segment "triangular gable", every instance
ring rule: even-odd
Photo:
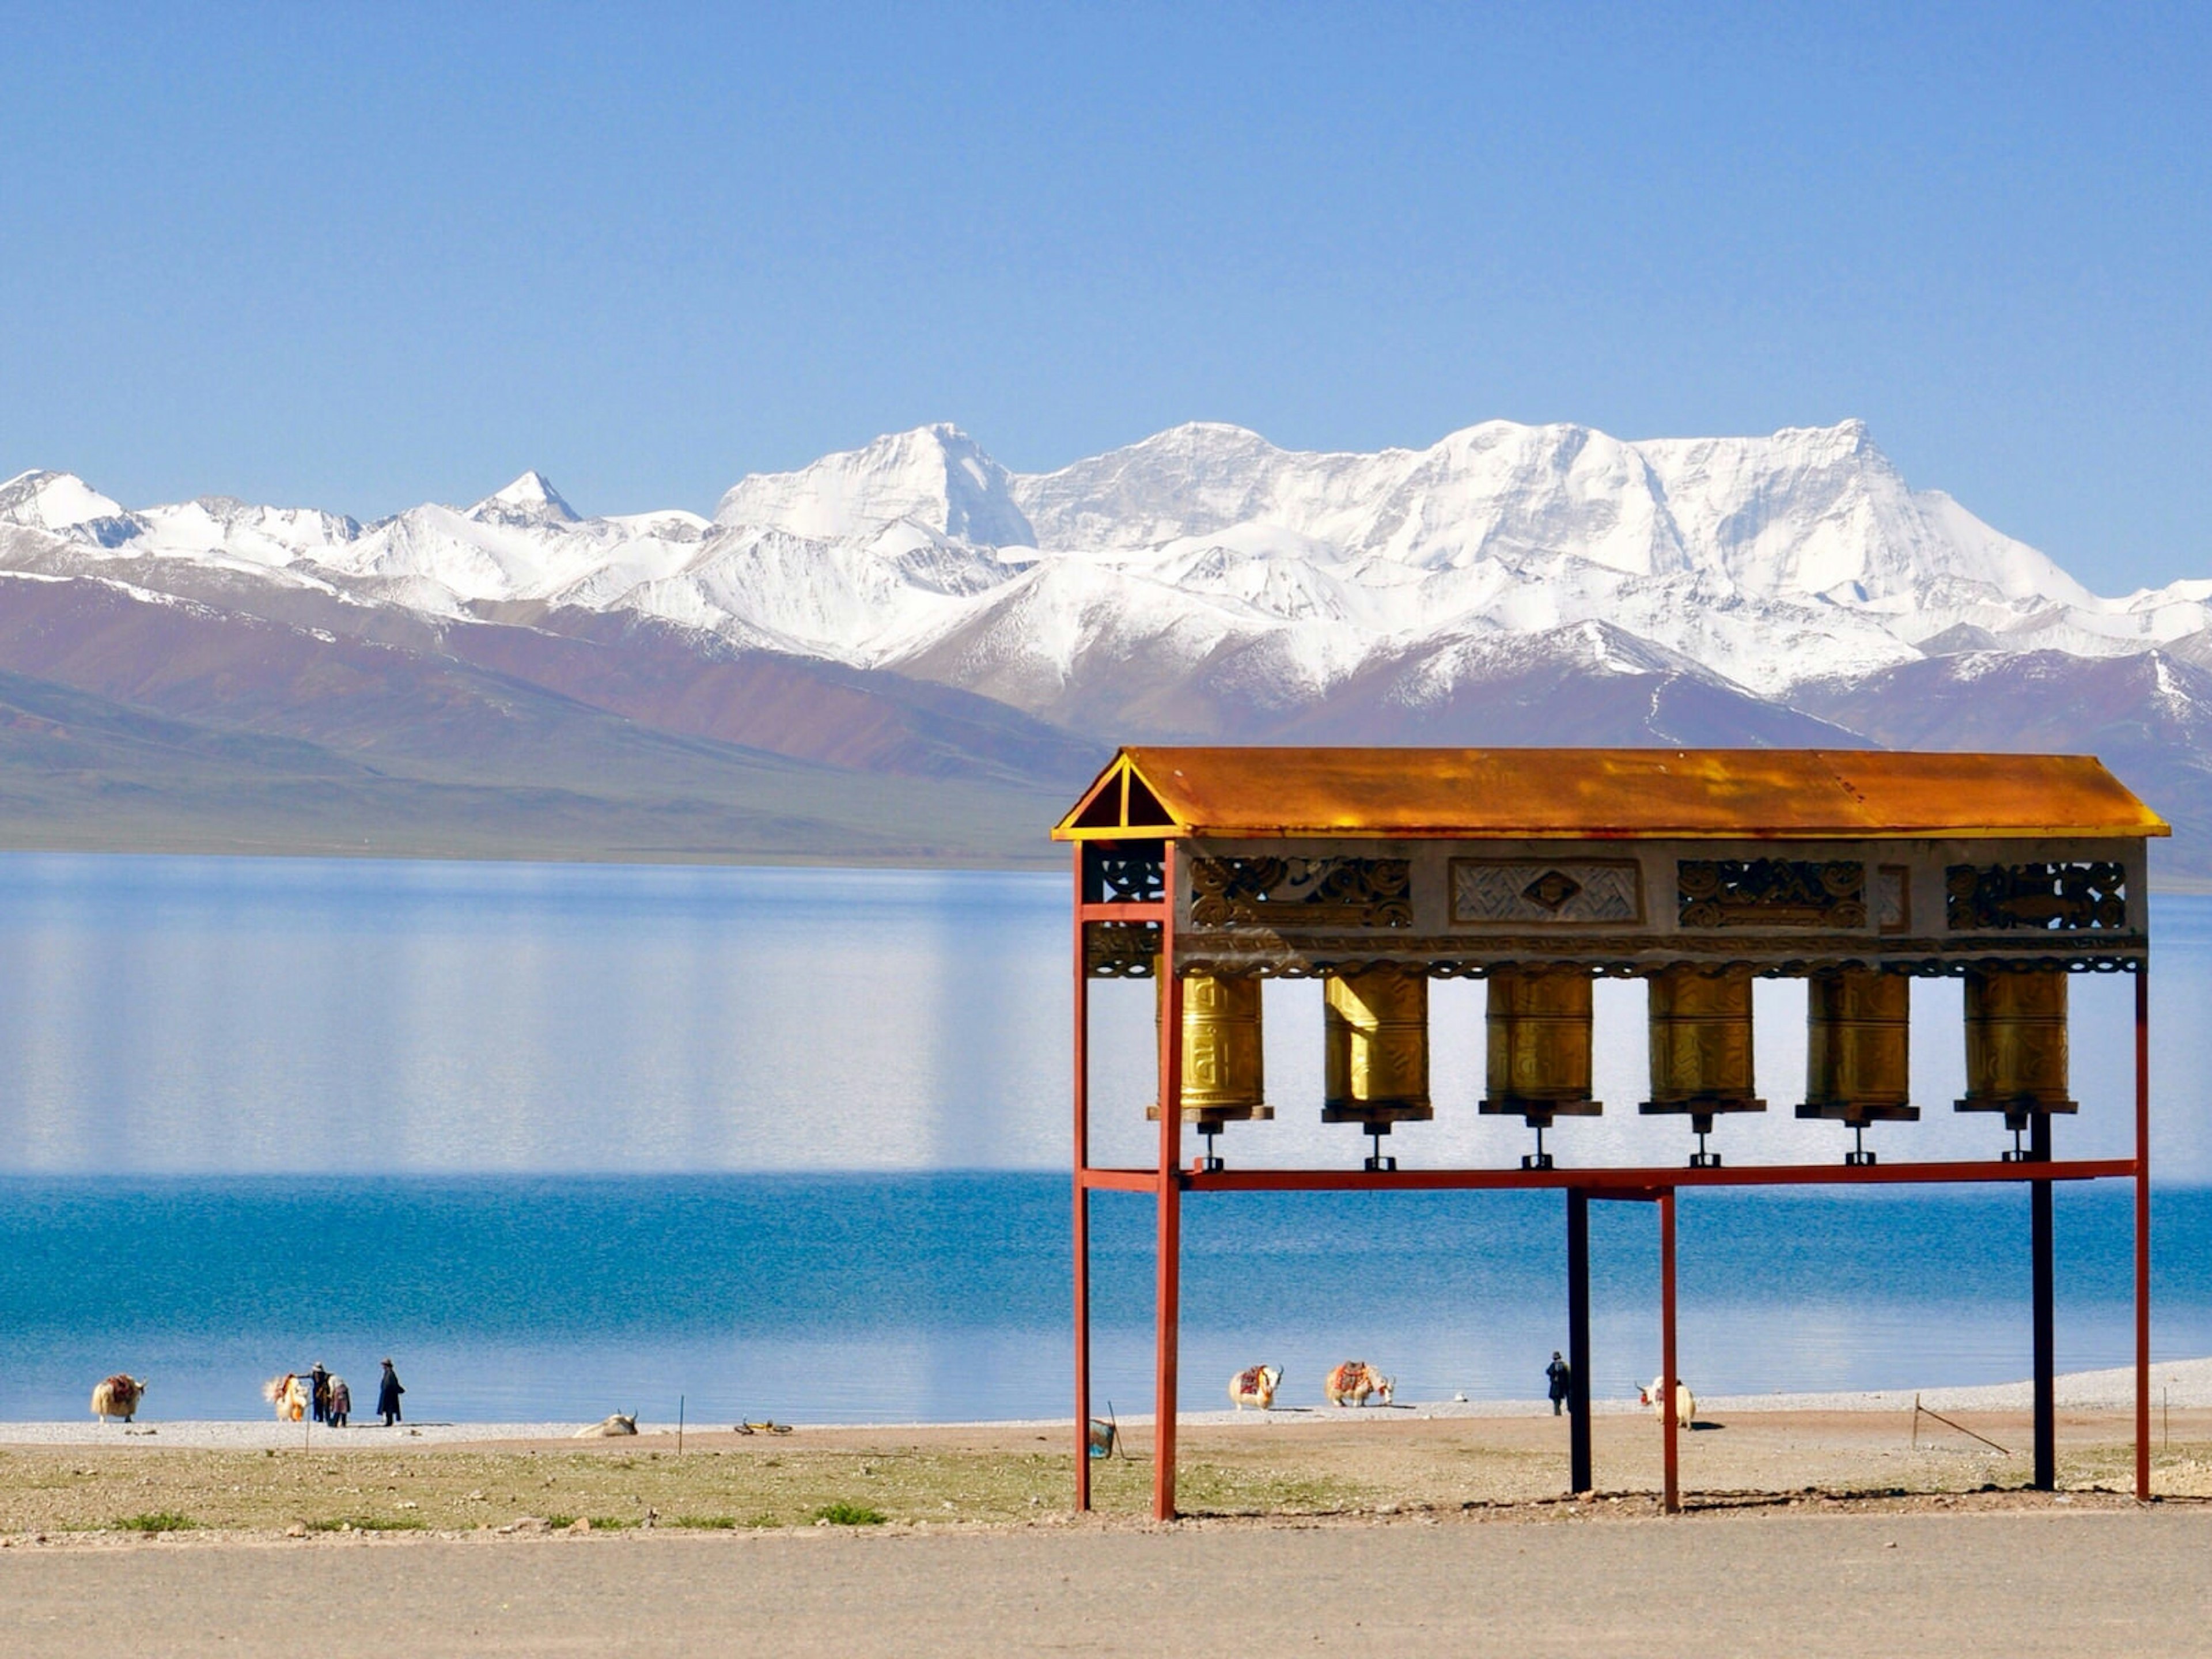
[[[1056,838],[1074,838],[1090,835],[1146,834],[1154,836],[1175,832],[1179,827],[1125,750],[1104,770],[1054,831]]]

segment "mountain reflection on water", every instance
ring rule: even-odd
[[[0,1001],[0,1172],[662,1172],[1058,1168],[1066,1158],[1068,1006],[1066,884],[1058,877],[944,872],[17,854],[0,857],[0,959],[14,993]],[[2212,988],[2212,899],[2160,898],[2152,908],[2158,1176],[2212,1182],[2212,1038],[2199,1015]],[[1321,990],[1310,981],[1267,988],[1267,1076],[1277,1121],[1233,1127],[1220,1150],[1236,1164],[1352,1164],[1363,1150],[1356,1128],[1321,1127]],[[1525,1148],[1520,1125],[1474,1116],[1482,1085],[1482,988],[1440,981],[1431,1014],[1437,1120],[1393,1137],[1400,1164],[1510,1164]],[[1688,1149],[1682,1124],[1634,1115],[1645,1090],[1641,986],[1605,981],[1597,993],[1597,1083],[1608,1114],[1559,1126],[1550,1139],[1561,1161],[1673,1163]],[[1884,1157],[1976,1155],[2002,1143],[2000,1125],[1950,1110],[1963,1085],[1958,981],[1925,979],[1913,986],[1913,1088],[1928,1117],[1869,1134]],[[2061,1155],[2120,1155],[2130,1133],[2130,983],[2113,975],[2075,979],[2075,1087],[2082,1115],[2057,1127]],[[1714,1144],[1733,1161],[1840,1158],[1845,1131],[1790,1114],[1806,1063],[1802,986],[1759,986],[1759,1070],[1770,1114],[1723,1123]],[[1153,994],[1141,982],[1095,988],[1097,1160],[1145,1161]]]
[[[0,1000],[0,1173],[513,1173],[1060,1168],[1066,1158],[1068,1018],[1066,882],[1057,876],[979,872],[15,854],[0,856],[0,957],[12,994]],[[2212,1036],[2200,1014],[2212,989],[2212,898],[2154,902],[2155,1164],[2161,1180],[2212,1182]],[[1354,1127],[1322,1127],[1319,988],[1287,981],[1267,989],[1267,1068],[1276,1121],[1233,1127],[1220,1148],[1234,1164],[1351,1164],[1364,1149]],[[1527,1133],[1473,1111],[1482,1090],[1481,987],[1452,981],[1433,988],[1434,1124],[1402,1127],[1391,1147],[1404,1165],[1511,1164]],[[1599,986],[1597,1081],[1607,1115],[1560,1125],[1550,1139],[1562,1163],[1674,1163],[1689,1147],[1681,1123],[1637,1118],[1646,1083],[1641,986]],[[1723,1122],[1714,1143],[1733,1162],[1839,1158],[1847,1132],[1790,1115],[1803,1069],[1803,988],[1781,981],[1759,987],[1758,1063],[1767,1115]],[[1963,1085],[1957,981],[1915,983],[1914,1088],[1926,1120],[1869,1133],[1885,1158],[1984,1154],[2004,1140],[1995,1121],[1949,1110]],[[2130,1143],[2130,982],[2117,975],[2074,981],[2074,1079],[2082,1115],[2057,1127],[2061,1154],[2119,1155]],[[1134,1164],[1149,1154],[1151,987],[1140,982],[1096,987],[1096,1157]]]
[[[9,855],[0,867],[0,1418],[78,1416],[93,1379],[117,1368],[154,1376],[155,1418],[259,1416],[258,1379],[321,1358],[362,1384],[384,1351],[402,1356],[410,1407],[435,1418],[592,1419],[612,1409],[817,1420],[1045,1416],[1066,1410],[1067,885],[1060,878],[982,873]],[[1286,1401],[1313,1404],[1324,1366],[1358,1353],[1397,1373],[1404,1398],[1530,1396],[1559,1342],[1560,1204],[1548,1194],[1194,1198],[1187,1206],[1184,1367],[1190,1405],[1212,1407],[1229,1370],[1261,1358],[1289,1365]],[[1699,1194],[1683,1203],[1684,1369],[1702,1392],[1963,1383],[2026,1374],[2026,1200],[2021,1193]],[[2173,897],[2154,905],[2158,1170],[2160,1354],[2212,1352],[2212,1192],[2205,1055],[2212,901]],[[2118,1365],[2130,1355],[2128,1193],[2118,1185],[2059,1195],[2061,1366]],[[1267,991],[1271,1124],[1235,1126],[1220,1148],[1233,1164],[1355,1164],[1361,1137],[1321,1125],[1319,988],[1285,982]],[[1432,1005],[1437,1121],[1393,1136],[1402,1164],[1511,1164],[1526,1132],[1473,1111],[1481,1089],[1481,988],[1443,982]],[[1599,1120],[1564,1123],[1551,1139],[1562,1162],[1678,1162],[1687,1129],[1634,1114],[1645,1079],[1640,987],[1599,988]],[[1149,1205],[1111,1194],[1098,1199],[1098,1395],[1129,1413],[1149,1405]],[[2124,1152],[2130,1123],[2130,983],[2116,975],[2074,981],[2076,1119],[2057,1126],[2062,1153]],[[1761,985],[1758,1056],[1769,1114],[1723,1123],[1716,1143],[1732,1162],[1840,1158],[1846,1132],[1790,1114],[1803,1063],[1802,988]],[[1961,1085],[1956,983],[1916,982],[1915,1087],[1928,1118],[1869,1135],[1885,1158],[1985,1154],[2003,1142],[1997,1123],[1948,1109]],[[1650,1217],[1638,1206],[1598,1206],[1600,1392],[1625,1393],[1656,1363]],[[1152,987],[1098,985],[1096,1155],[1104,1163],[1147,1156]]]

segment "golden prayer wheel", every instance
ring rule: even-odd
[[[1598,1115],[1602,1105],[1592,1097],[1593,979],[1582,969],[1510,966],[1493,969],[1487,978],[1486,1036],[1486,1093],[1477,1107],[1480,1113],[1522,1116],[1531,1127],[1542,1127],[1559,1115]]]
[[[1387,1133],[1394,1122],[1428,1121],[1434,1115],[1429,1085],[1427,976],[1389,967],[1328,976],[1324,992],[1325,1067],[1324,1123],[1364,1123],[1373,1135]]]
[[[1714,1114],[1765,1111],[1766,1103],[1754,1096],[1753,1064],[1753,983],[1748,969],[1733,968],[1711,971],[1684,963],[1662,969],[1650,979],[1649,1040],[1652,1097],[1638,1108],[1644,1114],[1688,1114],[1698,1134],[1709,1133]]]
[[[1273,1119],[1273,1109],[1265,1104],[1261,1013],[1261,980],[1192,975],[1182,978],[1183,1003],[1181,1102],[1183,1121],[1198,1124],[1208,1134],[1230,1121]],[[1156,1000],[1156,1032],[1165,1003],[1165,982],[1162,981]],[[1158,1121],[1160,1109],[1157,1098],[1147,1109],[1147,1119]]]
[[[1911,981],[1906,976],[1861,967],[1815,975],[1808,981],[1807,1097],[1796,1113],[1800,1117],[1838,1120],[1859,1128],[1876,1121],[1917,1121],[1920,1110],[1909,1103]]]
[[[2003,1111],[2009,1127],[2022,1129],[2032,1115],[2075,1113],[2079,1106],[2069,1096],[2068,975],[2055,971],[1970,969],[1966,975],[1965,1011],[1966,1097],[1956,1103],[1958,1110]]]

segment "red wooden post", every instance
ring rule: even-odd
[[[1073,1216],[1075,1421],[1074,1507],[1079,1512],[1090,1510],[1091,1481],[1089,1435],[1091,1415],[1091,1328],[1088,1279],[1088,1230],[1090,1193],[1084,1178],[1088,1164],[1088,981],[1086,967],[1084,870],[1085,847],[1079,841],[1073,847]]]
[[[1157,1185],[1157,1251],[1155,1431],[1153,1516],[1156,1520],[1172,1520],[1176,1514],[1176,1434],[1178,1335],[1183,993],[1176,969],[1176,843],[1170,839],[1163,845],[1164,902],[1158,972],[1162,978],[1158,1066],[1160,1133]]]
[[[1680,1511],[1678,1453],[1679,1432],[1675,1402],[1679,1384],[1677,1371],[1675,1267],[1675,1194],[1671,1187],[1658,1193],[1660,1233],[1660,1269],[1662,1282],[1662,1395],[1660,1407],[1662,1428],[1663,1509],[1668,1514]]]
[[[2147,957],[2137,964],[2135,989],[2136,1148],[2135,1171],[2136,1460],[2136,1494],[2141,1502],[2151,1498],[2149,1422],[2150,1398],[2151,1194],[2149,1176],[2148,961]]]

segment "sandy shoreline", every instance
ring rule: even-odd
[[[1859,1409],[1790,1410],[1769,1395],[1749,1410],[1710,1401],[1680,1443],[1685,1516],[1661,1518],[1661,1434],[1649,1413],[1613,1408],[1593,1422],[1595,1492],[1568,1493],[1567,1425],[1534,1408],[1500,1415],[1492,1401],[1422,1410],[1285,1413],[1186,1425],[1178,1451],[1180,1522],[1151,1521],[1153,1430],[1130,1421],[1122,1455],[1092,1464],[1095,1513],[1075,1515],[1066,1424],[824,1427],[739,1437],[725,1425],[632,1438],[574,1440],[562,1424],[461,1425],[310,1436],[272,1422],[190,1425],[222,1445],[190,1445],[180,1425],[87,1442],[0,1444],[0,1644],[27,1656],[119,1650],[234,1654],[590,1651],[808,1655],[1057,1652],[1212,1654],[1339,1647],[1402,1654],[1498,1651],[1568,1656],[1720,1653],[2125,1654],[2199,1651],[2211,1608],[2201,1565],[2212,1534],[2212,1408],[2177,1407],[2154,1418],[2152,1505],[2134,1501],[2133,1412],[2061,1410],[2056,1492],[2032,1492],[2027,1412],[1955,1407],[1948,1424],[1911,1416],[1909,1396],[1850,1395]]]
[[[319,1449],[383,1449],[568,1439],[584,1425],[576,1421],[428,1422],[387,1428],[373,1422],[341,1430],[278,1423],[268,1419],[165,1420],[146,1416],[131,1425],[80,1420],[0,1422],[0,1445],[157,1444],[177,1448],[251,1450]],[[1909,1390],[1698,1395],[1700,1414],[1910,1412],[1915,1401],[1932,1411],[2020,1413],[2032,1409],[2031,1383],[2022,1382]],[[1549,1416],[1552,1409],[1545,1401],[1401,1401],[1391,1408],[1289,1407],[1265,1413],[1221,1409],[1185,1410],[1178,1421],[1192,1427],[1288,1427],[1369,1422],[1510,1419]],[[2063,1411],[2123,1413],[2134,1407],[2134,1371],[2121,1368],[2063,1374],[2057,1379],[2057,1403]],[[2153,1411],[2212,1408],[2212,1358],[2159,1362],[2152,1367]],[[793,1434],[905,1433],[921,1431],[1027,1431],[1068,1429],[1069,1419],[1056,1418],[932,1423],[817,1423],[794,1425]],[[1632,1398],[1595,1401],[1594,1414],[1607,1417],[1634,1414],[1644,1409]],[[732,1425],[709,1419],[686,1425],[692,1437],[726,1436]],[[677,1424],[640,1420],[640,1437],[673,1437]],[[1149,1413],[1121,1415],[1126,1428],[1150,1428]]]

